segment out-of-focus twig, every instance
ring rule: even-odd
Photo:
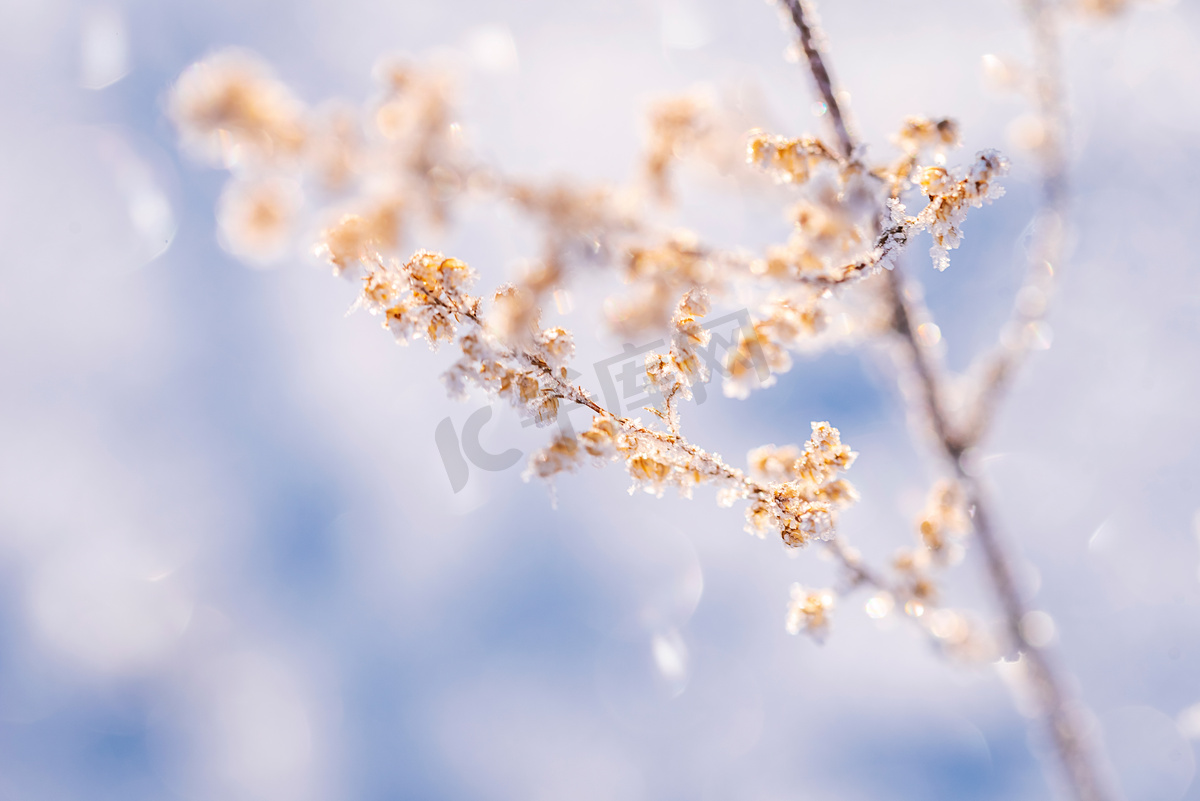
[[[1041,202],[1031,226],[1031,238],[1026,256],[1026,276],[1016,296],[1011,316],[1002,329],[999,342],[992,350],[978,358],[973,368],[978,384],[966,410],[962,432],[971,445],[979,441],[987,434],[1015,373],[1031,350],[1044,341],[1044,321],[1064,253],[1069,196],[1066,150],[1069,128],[1062,74],[1058,11],[1053,4],[1042,0],[1024,0],[1023,9],[1033,42],[1033,92],[1038,122],[1035,155],[1039,162]]]
[[[1100,756],[1084,728],[1077,705],[1070,697],[1060,670],[1046,649],[1029,641],[1022,624],[1031,609],[1016,579],[1010,547],[996,528],[985,488],[966,458],[962,444],[946,434],[951,429],[940,401],[942,374],[931,362],[909,322],[912,316],[898,270],[888,274],[889,293],[897,310],[897,331],[912,360],[919,387],[920,400],[931,422],[937,447],[949,462],[964,491],[972,517],[972,526],[984,557],[991,588],[1003,615],[1005,631],[1010,641],[1028,663],[1028,677],[1038,701],[1039,709],[1053,742],[1076,801],[1109,801],[1117,797],[1108,787]]]
[[[1100,756],[1087,735],[1059,670],[1048,652],[1028,640],[1021,623],[1031,610],[1015,577],[1011,550],[996,528],[988,496],[965,456],[965,444],[943,406],[945,375],[919,339],[912,319],[927,316],[906,293],[898,265],[883,278],[893,311],[893,324],[918,388],[917,399],[927,417],[937,448],[950,464],[965,493],[972,518],[972,525],[986,564],[990,586],[1003,616],[1006,634],[1027,663],[1029,679],[1039,703],[1039,711],[1051,737],[1071,791],[1076,801],[1108,801],[1116,797],[1107,783]],[[1043,117],[1052,113],[1055,120],[1062,120],[1062,94],[1058,76],[1057,35],[1051,11],[1042,0],[1026,0],[1026,9],[1034,31],[1044,76],[1038,82]],[[826,61],[813,43],[814,33],[810,5],[800,0],[784,0],[798,30],[810,71],[828,109],[844,153],[852,153],[856,145],[845,126]],[[1047,207],[1058,212],[1065,198],[1061,121],[1047,127],[1058,156],[1047,162],[1045,188]],[[866,581],[872,574],[861,573]]]

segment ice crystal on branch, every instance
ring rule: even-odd
[[[926,167],[919,180],[919,184],[929,199],[929,203],[916,219],[920,225],[930,230],[935,243],[930,252],[937,270],[944,270],[949,264],[948,251],[958,247],[962,239],[961,225],[971,207],[977,208],[1003,195],[1004,190],[997,180],[1008,172],[1009,162],[995,150],[988,150],[978,154],[974,163],[965,171],[950,172],[941,167]]]
[[[949,118],[934,120],[918,116],[911,116],[906,119],[895,139],[906,154],[917,155],[927,151],[941,156],[950,148],[957,147],[960,143],[960,132],[957,122]]]

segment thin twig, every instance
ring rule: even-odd
[[[890,580],[883,572],[867,563],[855,549],[845,543],[840,537],[836,535],[824,543],[827,551],[844,569],[849,582],[849,589],[867,587],[884,592],[899,600],[902,606],[914,595],[901,584]]]
[[[914,217],[907,220],[889,225],[880,232],[872,249],[856,261],[842,264],[826,273],[800,273],[790,277],[793,282],[823,289],[829,289],[855,283],[886,269],[913,236],[921,230],[921,225]],[[697,247],[697,251],[712,262],[742,273],[753,273],[752,263],[759,257],[752,254],[718,250],[702,245]]]

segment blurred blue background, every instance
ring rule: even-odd
[[[586,470],[558,481],[557,506],[519,471],[473,472],[464,492],[453,494],[432,435],[447,414],[460,426],[479,403],[450,404],[437,377],[447,357],[394,346],[367,316],[344,317],[354,292],[301,252],[278,270],[252,271],[217,246],[213,209],[225,176],[182,157],[163,109],[167,90],[186,65],[227,44],[258,50],[306,101],[369,97],[371,65],[384,53],[441,54],[461,65],[461,124],[487,158],[513,172],[616,182],[632,177],[648,102],[703,82],[762,104],[779,133],[821,132],[806,74],[782,57],[790,38],[764,3],[673,0],[550,2],[116,2],[0,1],[0,706],[0,799],[624,799],[1049,799],[1045,748],[995,668],[951,665],[903,620],[870,621],[858,595],[843,599],[825,645],[783,631],[789,583],[823,586],[835,572],[813,549],[790,559],[779,544],[746,537],[739,513],[697,500],[628,495],[622,470]],[[1200,728],[1200,416],[1200,283],[1193,229],[1200,213],[1200,8],[1180,2],[1136,4],[1123,18],[1070,25],[1066,51],[1074,125],[1075,240],[1050,321],[1054,342],[1024,369],[983,458],[1005,531],[1024,552],[1023,580],[1057,624],[1057,646],[1075,674],[1130,799],[1200,799],[1193,773]],[[846,0],[821,9],[856,128],[881,152],[905,114],[952,115],[964,124],[965,151],[1000,146],[1015,163],[1007,197],[970,217],[950,270],[935,275],[918,242],[905,265],[924,280],[954,368],[995,339],[1023,273],[1017,245],[1036,205],[1035,167],[1008,135],[1025,102],[985,86],[981,55],[1027,56],[1016,0],[883,4]],[[776,388],[739,402],[713,396],[685,419],[691,439],[738,462],[751,446],[805,440],[809,420],[830,420],[861,455],[850,476],[864,499],[842,517],[842,531],[876,561],[903,545],[939,467],[909,436],[891,372],[877,352],[804,357]],[[467,258],[494,284],[537,245],[506,209],[468,208],[452,229],[419,242]],[[755,244],[786,231],[776,208],[726,198],[684,173],[692,197],[677,218],[720,242]],[[545,436],[500,410],[483,431],[490,450],[536,448]],[[951,603],[989,609],[973,555],[948,580]],[[583,319],[581,365],[617,352],[620,344]],[[579,294],[614,288],[595,278]]]

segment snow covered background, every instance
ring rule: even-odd
[[[829,564],[744,535],[740,516],[701,492],[694,501],[628,495],[618,467],[561,479],[557,507],[519,472],[473,472],[463,493],[452,494],[432,433],[447,414],[460,426],[478,404],[450,405],[437,378],[446,358],[395,346],[370,317],[344,316],[353,292],[303,256],[272,272],[247,269],[217,246],[213,208],[224,176],[181,157],[163,112],[165,91],[189,62],[231,44],[258,50],[306,100],[367,96],[377,55],[455,50],[465,70],[461,122],[489,159],[516,173],[627,179],[640,147],[640,115],[650,100],[703,82],[765,102],[780,133],[820,132],[807,75],[781,57],[789,39],[763,2],[706,0],[207,2],[0,0],[0,634],[0,799],[675,799],[1048,799],[1043,740],[1030,732],[997,670],[949,665],[909,625],[866,618],[859,595],[843,601],[825,646],[783,631],[788,584],[827,582]],[[1029,559],[1022,576],[1057,624],[1057,643],[1093,710],[1130,800],[1200,799],[1194,775],[1200,724],[1200,274],[1194,230],[1200,215],[1200,7],[1183,2],[1139,5],[1121,20],[1072,27],[1067,58],[1075,123],[1076,242],[1050,319],[1054,343],[1025,368],[984,457],[1003,526]],[[841,1],[821,9],[858,130],[879,149],[906,113],[956,116],[971,151],[997,145],[1015,161],[1007,197],[970,217],[949,271],[935,275],[918,242],[905,265],[922,277],[955,367],[994,339],[1022,273],[1017,244],[1037,198],[1030,161],[1006,134],[1024,102],[985,87],[981,55],[1025,56],[1027,48],[1014,0]],[[890,374],[871,354],[837,353],[802,361],[771,390],[742,403],[714,397],[684,420],[693,441],[737,460],[759,443],[804,441],[809,421],[829,419],[861,455],[850,475],[864,499],[841,518],[844,534],[878,560],[904,544],[938,466],[911,443]],[[428,243],[473,262],[496,282],[536,241],[506,211],[472,206],[457,229]],[[679,219],[720,241],[761,241],[784,230],[774,210],[696,202]],[[484,429],[487,447],[532,449],[544,438],[502,411]],[[970,556],[951,580],[952,602],[985,605],[979,564]],[[614,354],[620,343],[600,337],[580,363]]]

